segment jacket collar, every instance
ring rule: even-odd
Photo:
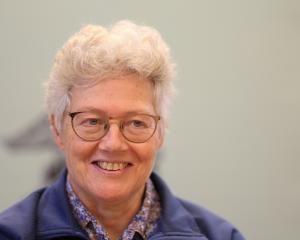
[[[166,184],[156,173],[152,173],[151,178],[160,196],[162,209],[162,215],[158,223],[158,228],[154,231],[152,235],[162,234],[163,235],[168,235],[171,240],[171,236],[175,236],[179,234],[183,237],[186,236],[190,236],[205,237],[199,232],[201,232],[194,218],[184,207],[179,199],[175,197]]]
[[[37,211],[39,221],[37,225],[37,233],[38,237],[43,239],[47,237],[54,236],[70,236],[70,234],[74,236],[82,236],[84,240],[85,238],[88,239],[87,235],[84,235],[82,230],[75,218],[73,216],[72,210],[67,198],[67,194],[65,188],[67,173],[66,168],[61,174],[58,180],[51,186],[45,191],[41,198]]]
[[[39,222],[37,224],[38,234],[38,238],[44,238],[52,236],[70,236],[70,234],[78,237],[80,236],[84,239],[88,239],[88,236],[84,234],[80,226],[74,217],[66,194],[65,186],[67,174],[67,170],[65,169],[57,181],[45,191],[40,200],[40,203],[37,210]],[[187,210],[183,206],[179,200],[173,195],[166,184],[156,173],[152,173],[151,178],[161,199],[162,213],[161,217],[158,222],[158,227],[153,232],[149,238],[151,239],[151,236],[162,236],[166,235],[170,238],[179,234],[183,237],[186,236],[194,237],[193,236],[203,237],[195,220]]]

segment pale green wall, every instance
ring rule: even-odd
[[[0,91],[1,114],[0,123],[0,140],[19,133],[42,113],[44,109],[42,83],[47,77],[55,52],[72,33],[85,23],[107,24],[126,18],[154,26],[159,30],[171,47],[173,56],[178,64],[178,76],[176,82],[179,92],[173,107],[169,133],[160,164],[160,172],[177,194],[203,205],[234,223],[250,239],[263,240],[300,239],[300,140],[300,2],[295,0],[202,1],[198,0],[180,1],[165,0],[141,1],[112,1],[32,0],[22,1],[0,0],[0,68],[1,72]],[[9,151],[0,141],[0,209],[4,209],[40,185],[43,170],[49,165],[51,156],[49,152]]]

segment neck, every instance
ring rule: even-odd
[[[132,202],[132,198],[129,202],[125,202],[114,204],[108,204],[104,205],[100,204],[97,208],[96,212],[92,212],[97,219],[99,223],[103,226],[112,240],[119,239],[124,231],[128,226],[134,217],[138,212],[141,206],[142,202],[142,195],[136,200]]]
[[[90,199],[86,199],[81,195],[79,196],[76,192],[74,188],[73,189],[82,202],[85,206],[96,218],[99,224],[101,224],[112,240],[119,239],[124,231],[128,226],[132,220],[135,215],[137,214],[141,207],[143,199],[145,187],[139,191],[129,197],[125,199],[124,198],[116,200]]]

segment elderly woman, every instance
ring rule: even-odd
[[[55,141],[64,154],[67,166],[58,181],[51,186],[36,191],[20,202],[0,215],[0,239],[157,239],[240,240],[244,237],[230,224],[202,208],[177,198],[173,195],[159,176],[152,172],[156,155],[164,140],[167,118],[168,106],[173,93],[173,85],[172,81],[174,69],[169,56],[169,50],[157,31],[149,27],[136,25],[128,21],[121,21],[108,29],[98,26],[88,25],[72,36],[57,54],[53,68],[46,86],[46,96],[50,122]]]

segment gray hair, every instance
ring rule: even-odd
[[[169,107],[174,91],[173,79],[175,75],[175,65],[171,61],[168,47],[161,37],[158,31],[150,27],[137,25],[127,20],[118,22],[108,29],[101,26],[91,25],[84,26],[81,30],[72,36],[57,53],[51,73],[46,85],[46,102],[49,116],[54,114],[57,127],[60,129],[63,115],[71,100],[69,93],[72,87],[78,85],[90,84],[101,79],[118,74],[135,73],[153,82],[154,88],[155,109],[161,116],[164,121],[166,121]]]

